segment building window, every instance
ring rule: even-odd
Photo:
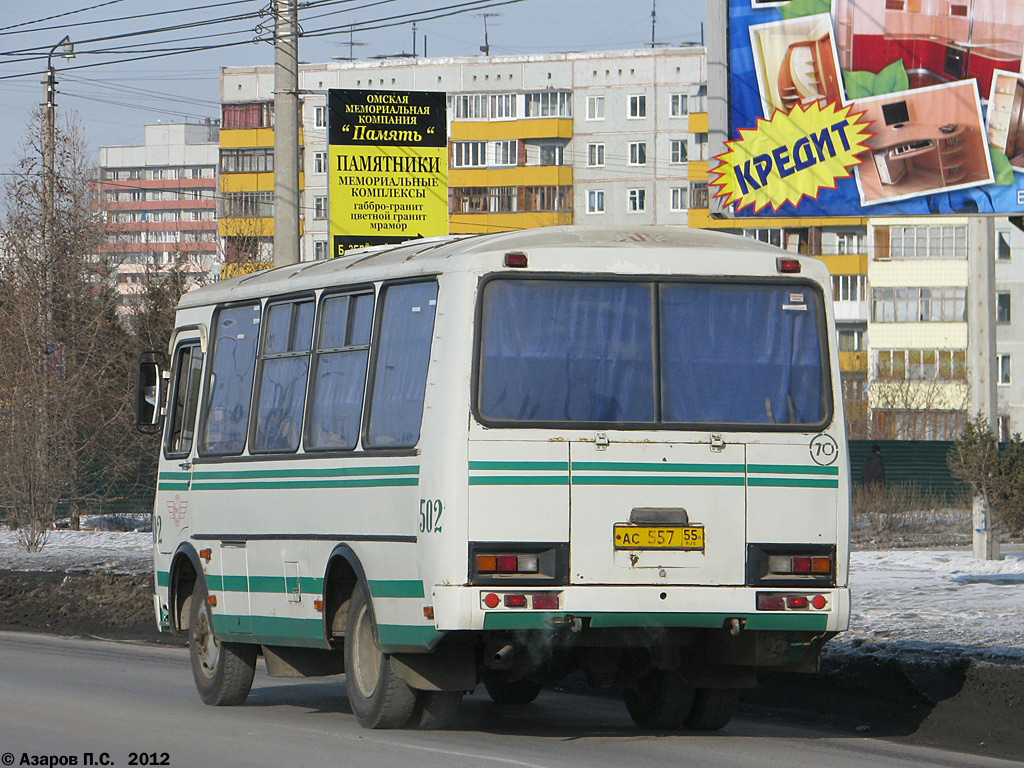
[[[460,94],[452,97],[453,119],[481,120],[486,120],[488,115],[488,95],[484,94]]]
[[[590,167],[603,167],[605,164],[605,145],[601,143],[588,144],[587,151],[587,165]]]
[[[493,143],[493,164],[500,166],[515,166],[518,162],[518,140],[502,140]]]
[[[671,140],[670,145],[670,162],[674,164],[678,164],[687,162],[688,153],[686,140],[681,139],[679,140]]]
[[[1007,323],[1011,322],[1011,298],[1009,292],[999,292],[996,296],[996,318],[998,323]]]
[[[646,106],[646,95],[630,95],[628,101],[628,118],[635,119],[645,118],[647,113]]]
[[[587,109],[586,120],[605,120],[605,96],[589,96],[587,99]]]
[[[646,190],[643,188],[636,188],[628,190],[628,212],[643,212],[646,208]]]
[[[324,240],[317,240],[313,242],[314,248],[314,260],[325,260],[329,258],[328,243]]]
[[[314,219],[323,219],[327,218],[327,196],[314,196],[313,201],[313,213]]]
[[[646,142],[631,142],[629,145],[629,165],[646,165]]]
[[[572,116],[571,101],[571,93],[567,91],[544,91],[525,94],[525,117],[561,117],[568,118]]]
[[[273,111],[273,105],[269,101],[259,103],[233,104],[224,104],[222,108],[222,128],[227,130],[236,129],[246,129],[269,128],[273,125],[272,117]]]
[[[1008,442],[1011,438],[1011,430],[1010,417],[1007,415],[999,415],[997,418],[997,424],[998,438],[999,442]]]
[[[603,190],[587,190],[587,208],[586,213],[591,214],[604,213],[605,209],[605,195]]]
[[[451,198],[452,213],[486,213],[488,204],[488,191],[486,187],[478,187],[476,188],[452,188],[451,193]]]
[[[838,344],[839,351],[861,351],[863,348],[863,330],[837,330]]]
[[[486,142],[480,141],[459,141],[452,143],[452,149],[453,167],[484,167],[486,164]]]
[[[269,148],[248,148],[246,149],[222,149],[220,157],[222,173],[251,173],[270,172],[274,171],[273,150]]]
[[[932,379],[962,381],[966,380],[966,349],[899,349],[897,350],[878,350],[875,354],[876,378],[902,380],[913,379],[917,380]]]
[[[1010,230],[996,230],[997,250],[997,258],[1000,260],[1011,260]]]
[[[490,119],[495,120],[516,118],[516,98],[515,94],[495,94],[490,96]]]
[[[314,169],[314,173],[323,174],[327,172],[327,153],[323,151],[318,151],[313,153]]]
[[[564,158],[564,144],[543,144],[539,146],[539,164],[543,166],[558,166],[563,164]]]
[[[997,383],[1000,385],[1011,385],[1010,354],[999,354],[997,357],[997,365],[998,369],[997,376]]]
[[[690,187],[690,208],[708,209],[708,193],[707,182],[694,182]]]
[[[860,233],[854,232],[841,232],[836,234],[836,254],[857,254],[862,253]]]
[[[314,107],[314,128],[327,128],[327,107],[324,105]]]
[[[782,230],[777,228],[761,228],[757,229],[743,229],[741,234],[745,237],[769,244],[778,247],[783,247],[783,243]]]
[[[572,201],[571,187],[559,186],[529,186],[524,188],[524,211],[540,211],[563,212],[572,210]]]
[[[831,279],[832,283],[833,301],[864,301],[866,298],[866,275],[833,275]]]
[[[687,210],[687,201],[688,196],[686,187],[675,187],[670,190],[671,196],[670,209],[675,212]]]
[[[670,117],[682,117],[688,115],[688,98],[686,94],[677,94],[671,94],[670,107]]]
[[[963,322],[966,318],[966,287],[946,287],[944,288],[878,288],[872,290],[873,311],[872,315],[874,322]]]
[[[940,225],[922,226],[894,226],[890,228],[890,257],[908,259],[916,258],[951,258],[962,259],[967,257],[967,226]]]
[[[489,211],[493,213],[508,213],[517,211],[517,196],[515,187],[508,186],[506,187],[494,187],[489,189]]]

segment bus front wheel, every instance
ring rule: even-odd
[[[204,581],[201,577],[196,580],[189,606],[189,650],[194,681],[201,700],[208,705],[221,706],[242,705],[250,692],[255,672],[257,645],[221,642],[214,636],[212,614],[207,600],[208,592]]]
[[[347,694],[352,709],[360,725],[366,728],[399,728],[405,726],[412,717],[416,704],[416,694],[393,669],[390,656],[382,652],[377,644],[374,623],[364,585],[360,583],[355,587],[349,605],[344,646]]]

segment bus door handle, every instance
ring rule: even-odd
[[[187,461],[180,463],[179,466],[182,470],[189,470],[192,468],[192,464],[190,461]]]

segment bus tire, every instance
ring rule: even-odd
[[[718,730],[726,726],[735,713],[738,703],[738,690],[698,688],[694,693],[693,705],[684,725],[687,729],[708,731]]]
[[[351,708],[360,725],[366,728],[401,728],[411,720],[417,702],[415,693],[393,669],[390,656],[381,651],[376,640],[376,631],[364,584],[359,582],[353,591],[348,610],[344,648],[347,693]]]
[[[214,706],[234,706],[242,704],[250,692],[255,672],[257,645],[249,644],[219,642],[213,632],[212,615],[207,601],[208,591],[202,578],[197,577],[189,603],[189,626],[188,630],[190,658],[195,686],[203,703]]]
[[[536,699],[542,688],[541,684],[525,678],[510,680],[509,671],[485,669],[481,677],[488,694],[493,702],[500,704],[512,704],[523,705],[528,704]]]
[[[694,688],[688,684],[678,669],[664,670],[656,669],[640,681],[636,688],[627,688],[624,693],[624,701],[629,715],[639,728],[652,730],[668,730],[680,728],[689,716],[694,697]]]
[[[416,708],[411,721],[420,730],[447,730],[454,724],[459,706],[464,695],[464,691],[419,691],[416,695]]]

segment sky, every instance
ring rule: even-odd
[[[26,127],[44,96],[43,75],[51,49],[58,79],[57,114],[76,113],[91,152],[102,146],[142,144],[144,124],[160,122],[200,121],[219,117],[219,67],[273,63],[273,46],[266,40],[272,30],[272,18],[260,14],[271,0],[170,0],[48,0],[36,3],[1,0],[0,11],[0,174],[7,174],[17,164]],[[368,58],[413,52],[412,20],[416,20],[416,54],[434,56],[479,56],[486,26],[491,55],[521,55],[571,51],[618,50],[650,46],[652,9],[656,11],[655,43],[661,45],[701,42],[706,0],[300,0],[300,61],[323,62],[336,58]],[[59,45],[66,34],[74,42],[75,58],[63,59]]]

